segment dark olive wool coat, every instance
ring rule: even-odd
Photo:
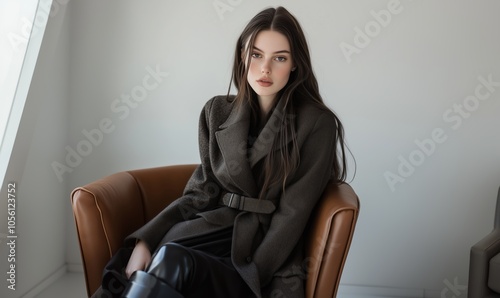
[[[199,143],[201,163],[188,182],[182,196],[171,204],[144,226],[126,238],[128,245],[133,245],[137,239],[144,240],[153,252],[159,245],[168,241],[197,236],[233,225],[232,262],[237,270],[257,297],[304,297],[303,283],[306,273],[303,268],[307,263],[303,256],[302,236],[310,215],[332,174],[335,155],[336,119],[331,111],[321,109],[308,102],[297,105],[295,115],[286,115],[280,100],[251,148],[247,148],[251,117],[249,105],[245,104],[238,108],[223,95],[209,100],[204,107],[200,117],[199,130]],[[273,146],[274,138],[280,137],[279,124],[284,118],[288,121],[295,121],[300,159],[298,169],[289,176],[284,192],[281,184],[272,186],[264,199],[273,202],[276,208],[272,215],[238,210],[220,204],[220,199],[227,191],[254,198],[259,195],[264,157],[272,150],[281,150]]]

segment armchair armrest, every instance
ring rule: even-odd
[[[80,244],[87,289],[89,296],[100,286],[103,269],[114,253],[122,246],[124,238],[143,225],[157,214],[167,205],[181,195],[188,180],[197,165],[179,165],[129,171],[117,173],[75,189],[71,194],[72,206]]]
[[[469,280],[468,283],[468,293],[469,297],[485,297],[488,295],[494,295],[495,293],[489,289],[487,282],[488,282],[489,263],[491,258],[500,252],[500,229],[494,229],[493,231],[478,242],[471,248],[470,255]]]
[[[311,217],[307,231],[306,248],[306,253],[308,268],[308,277],[306,283],[306,297],[336,297],[339,283],[343,269],[351,243],[360,208],[359,198],[353,189],[349,184],[345,183],[339,185],[334,182],[329,182]]]

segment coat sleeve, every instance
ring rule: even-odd
[[[209,142],[210,134],[208,122],[208,118],[212,104],[214,99],[210,99],[205,105],[201,113],[199,121],[199,145],[201,164],[197,167],[187,183],[182,196],[173,202],[142,227],[127,237],[125,240],[125,246],[134,246],[137,240],[144,240],[148,245],[149,249],[153,252],[163,237],[170,229],[174,225],[179,222],[193,219],[197,213],[212,209],[218,204],[219,195],[221,188],[220,184],[214,176],[210,165],[209,156]]]
[[[269,229],[262,242],[253,255],[253,261],[257,266],[260,276],[260,281],[263,286],[269,283],[274,275],[283,265],[294,249],[303,233],[311,213],[332,175],[333,163],[336,153],[335,143],[336,121],[333,115],[325,113],[320,116],[300,149],[300,163],[292,182],[287,186],[281,196],[279,206],[272,217]]]

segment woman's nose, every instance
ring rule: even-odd
[[[265,61],[262,66],[261,71],[264,74],[269,74],[271,73],[270,62],[266,61]]]

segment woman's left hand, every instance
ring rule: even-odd
[[[134,249],[125,270],[125,272],[128,279],[135,271],[140,270],[144,270],[151,261],[151,254],[149,249],[146,243],[141,240],[136,245]]]

